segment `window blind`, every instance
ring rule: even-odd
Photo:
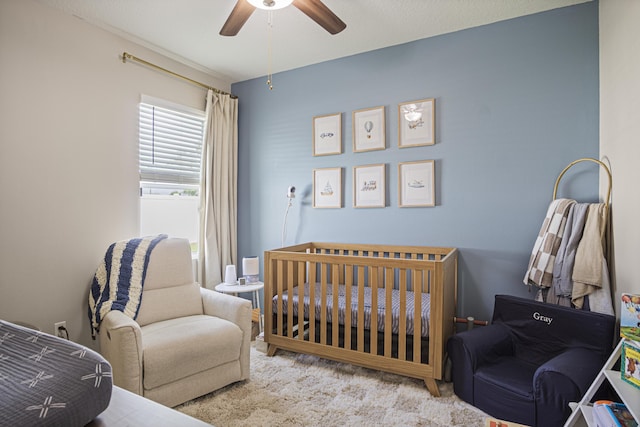
[[[200,179],[201,156],[204,121],[204,114],[195,114],[190,112],[167,108],[142,102],[139,108],[139,164],[141,181],[180,184],[199,185]]]

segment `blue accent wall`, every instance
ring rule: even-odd
[[[598,157],[599,144],[598,3],[589,2],[317,64],[274,75],[274,89],[270,92],[263,77],[234,84],[231,91],[239,97],[238,256],[263,255],[264,250],[280,247],[288,185],[296,185],[296,197],[288,215],[285,245],[313,241],[443,246],[459,248],[459,315],[487,319],[491,313],[495,293],[534,297],[522,282],[530,254],[552,196],[555,180],[564,167],[579,157]],[[425,98],[436,98],[436,145],[398,149],[397,104]],[[398,208],[398,162],[435,159],[436,181],[436,207],[425,208]],[[352,110],[385,105],[387,148],[383,151],[354,153],[352,147]],[[386,163],[386,208],[353,208],[353,166]],[[314,168],[343,167],[343,209],[313,209],[312,204],[312,172]],[[343,154],[312,157],[312,120],[314,116],[342,112]],[[575,166],[562,180],[558,195],[585,201],[598,200],[598,169],[590,162]],[[339,35],[326,37],[329,43],[340,43]]]

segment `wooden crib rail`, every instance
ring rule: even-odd
[[[410,259],[441,260],[448,256],[455,256],[455,248],[445,247],[432,247],[422,246],[400,245],[360,244],[328,243],[318,242],[310,242],[268,251],[274,254],[283,253],[307,253],[323,255],[343,255],[373,257],[383,257],[405,259]]]

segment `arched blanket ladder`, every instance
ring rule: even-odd
[[[611,294],[611,280],[608,268],[611,258],[609,242],[610,230],[610,202],[612,187],[612,175],[608,166],[601,161],[593,158],[581,158],[572,162],[561,171],[555,182],[552,200],[534,245],[524,280],[526,285],[539,287],[536,300],[609,314],[613,313]],[[580,203],[568,198],[557,198],[559,185],[568,170],[575,165],[584,162],[593,162],[605,170],[608,181],[608,187],[603,202],[593,203]]]
[[[557,197],[557,193],[560,182],[562,178],[569,169],[575,165],[582,162],[592,162],[602,167],[606,173],[608,180],[608,187],[607,191],[606,196],[603,200],[605,204],[605,209],[607,209],[607,219],[608,221],[609,207],[612,188],[612,175],[610,170],[608,166],[603,162],[597,159],[591,158],[581,158],[573,161],[563,169],[557,178],[554,185],[553,196],[554,201]]]

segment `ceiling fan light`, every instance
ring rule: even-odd
[[[265,10],[274,10],[281,9],[290,5],[294,0],[247,0],[250,4],[257,8]]]

